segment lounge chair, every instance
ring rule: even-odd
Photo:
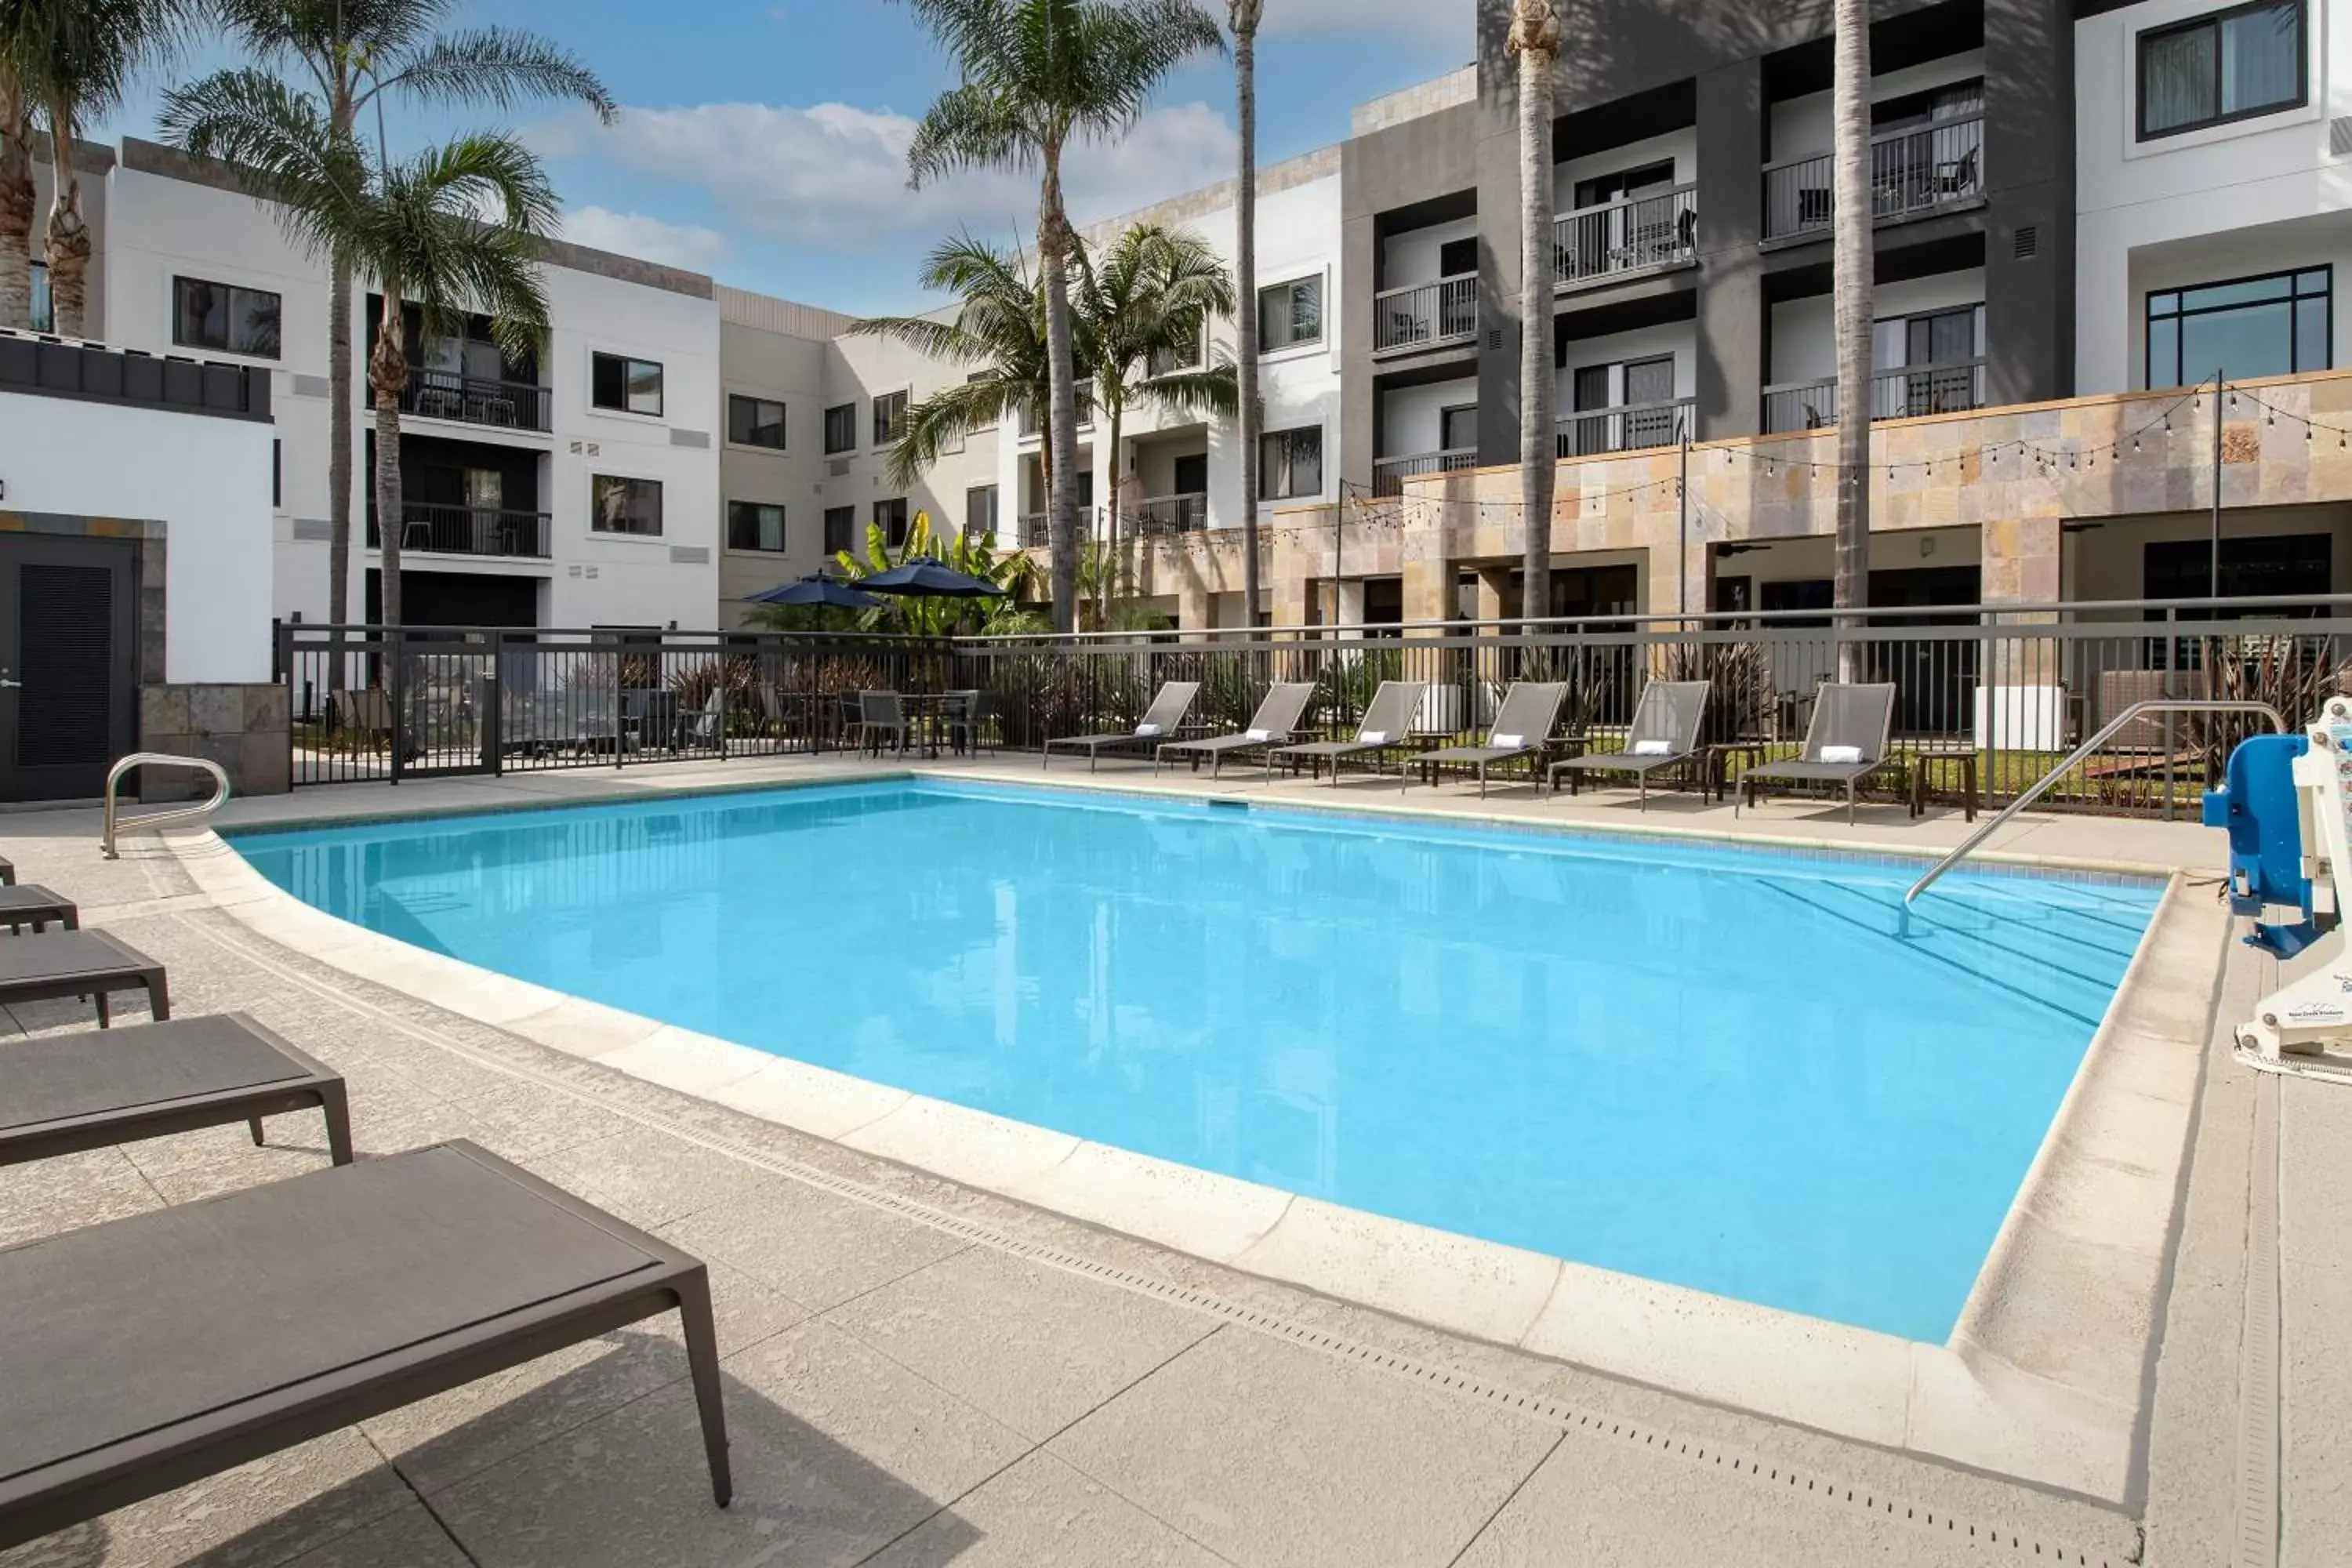
[[[708,1271],[701,1262],[467,1142],[457,1142],[310,1173],[49,1237],[0,1251],[0,1321],[7,1326],[7,1419],[0,1422],[0,1551],[673,1309],[678,1310],[715,1500],[725,1507],[732,1494]]]
[[[164,967],[104,932],[73,931],[13,937],[0,943],[0,1006],[61,998],[95,998],[99,1023],[102,1028],[110,1024],[108,995],[115,991],[144,989],[153,1019],[163,1021],[171,1016]]]
[[[1155,748],[1181,725],[1200,690],[1200,682],[1172,681],[1162,684],[1139,723],[1131,731],[1050,739],[1045,744],[1045,763],[1048,767],[1055,748],[1082,749],[1087,752],[1091,772],[1097,764],[1102,752]]]
[[[1843,786],[1850,825],[1855,818],[1856,790],[1861,781],[1888,764],[1896,688],[1892,684],[1843,684],[1823,683],[1816,699],[1802,752],[1798,758],[1746,770],[1739,781],[1747,805],[1754,806],[1758,783],[1772,782]]]
[[[1192,759],[1195,768],[1201,756],[1211,758],[1213,778],[1218,776],[1224,757],[1288,744],[1300,731],[1306,710],[1313,698],[1317,684],[1310,682],[1274,684],[1243,731],[1197,740],[1165,742],[1154,753],[1155,774],[1172,753]]]
[[[347,1165],[353,1158],[345,1084],[341,1077],[242,1014],[186,1018],[93,1033],[54,1035],[16,1041],[0,1049],[0,1166],[241,1121],[248,1122],[256,1144],[263,1142],[262,1117],[311,1109],[323,1111],[331,1159]]]
[[[1653,679],[1647,685],[1637,706],[1622,752],[1591,753],[1553,763],[1548,774],[1554,794],[1563,774],[1569,778],[1573,795],[1583,775],[1591,773],[1627,773],[1636,776],[1641,810],[1646,810],[1647,778],[1654,772],[1692,763],[1700,755],[1699,738],[1712,681],[1670,681]]]
[[[12,883],[0,887],[0,924],[5,924],[12,934],[29,924],[37,934],[43,931],[52,921],[69,931],[79,929],[78,906],[71,900],[43,887],[33,885],[19,886]]]
[[[1486,794],[1490,768],[1517,758],[1539,756],[1546,748],[1569,689],[1565,683],[1517,682],[1508,690],[1484,744],[1445,747],[1413,759],[1413,767],[1427,770],[1433,785],[1441,766],[1471,766],[1476,773],[1482,799]]]
[[[12,861],[5,858],[0,858],[0,886],[15,886],[16,882],[16,873]]]
[[[1338,786],[1341,760],[1369,755],[1373,758],[1374,772],[1381,772],[1379,757],[1404,744],[1428,689],[1426,682],[1383,681],[1376,691],[1354,740],[1315,742],[1267,749],[1266,772],[1270,777],[1277,761],[1305,761],[1316,766],[1328,760],[1331,765],[1333,788]]]

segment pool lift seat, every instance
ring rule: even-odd
[[[2233,911],[2253,917],[2257,923],[2247,942],[2285,960],[2299,960],[2300,976],[2257,1004],[2252,1020],[2238,1027],[2239,1055],[2251,1065],[2277,1070],[2288,1057],[2314,1058],[2352,1048],[2352,963],[2342,927],[2339,878],[2352,871],[2352,698],[2331,697],[2305,735],[2258,736],[2242,744],[2231,758],[2225,788],[2206,795],[2203,821],[2231,833],[2230,895]],[[2282,907],[2299,910],[2300,921],[2265,925],[2263,916]],[[2352,1072],[2311,1074],[2352,1081]]]

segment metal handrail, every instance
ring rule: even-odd
[[[1912,885],[1904,897],[1906,907],[1916,900],[1940,878],[2098,749],[2106,740],[2149,712],[2188,713],[2254,712],[2270,718],[2274,732],[2284,733],[2288,727],[2280,710],[2269,703],[2242,700],[2181,700],[2158,698],[2137,701],[2109,721],[2030,788],[1987,822]]]
[[[117,788],[124,773],[142,766],[181,767],[208,773],[214,780],[215,791],[210,800],[197,805],[175,807],[137,819],[129,826],[142,830],[209,814],[228,801],[232,790],[226,771],[217,763],[206,759],[152,752],[135,752],[122,757],[110,769],[104,787],[102,850],[105,859],[119,859],[116,846],[118,821]]]

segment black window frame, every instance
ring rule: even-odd
[[[2232,17],[2276,8],[2282,0],[2244,0],[2241,3],[2176,23],[2148,28],[2136,35],[2132,79],[2135,140],[2138,142],[2153,142],[2307,108],[2311,92],[2311,22],[2309,0],[2290,0],[2296,9],[2297,31],[2296,92],[2294,98],[2228,112],[2218,112],[2221,99],[2221,51],[2219,41],[2220,29]],[[2149,44],[2204,28],[2215,31],[2215,116],[2153,131],[2148,128],[2147,79]]]
[[[1321,270],[1302,273],[1258,287],[1256,303],[1260,356],[1322,346],[1328,339],[1329,303],[1327,274]],[[1267,295],[1277,291],[1293,290],[1310,283],[1318,294],[1318,331],[1313,338],[1295,337],[1278,344],[1271,342],[1265,332],[1265,304]]]
[[[881,529],[885,545],[895,550],[905,543],[911,528],[911,513],[908,498],[879,498],[871,502],[869,514],[872,523]]]
[[[226,283],[208,279],[174,274],[172,286],[172,334],[174,346],[254,359],[278,361],[283,359],[284,295],[280,292],[247,285]],[[226,341],[215,343],[189,336],[184,289],[191,285],[218,290],[224,294],[223,323],[236,320],[237,312],[226,307],[235,295],[260,296],[277,302],[275,333],[268,349],[243,347]],[[54,302],[52,294],[48,311],[54,321]]]
[[[755,395],[730,393],[729,397],[729,443],[733,445],[781,452],[788,450],[788,431],[786,404],[782,400],[761,397]],[[773,429],[776,437],[772,441],[757,438],[764,427],[760,416],[764,409],[774,410]],[[738,411],[748,405],[752,412],[742,426],[747,434],[738,434]]]
[[[595,411],[658,419],[666,416],[666,368],[664,363],[626,354],[591,350],[590,405]],[[649,368],[656,374],[655,409],[646,410],[630,405],[631,385],[637,369]],[[620,394],[622,401],[617,404],[604,402],[598,385],[599,374],[607,363],[620,367]]]
[[[2211,374],[2200,366],[2196,381],[2155,381],[2154,337],[2159,319],[2174,324],[2172,376],[2183,374],[2179,326],[2189,319],[2283,301],[2290,306],[2290,344],[2300,342],[2297,319],[2305,302],[2314,297],[2299,292],[2298,280],[2306,274],[2320,273],[2326,277],[2326,289],[2318,298],[2324,305],[2324,323],[2321,339],[2327,351],[2327,364],[2313,366],[2294,365],[2287,374],[2299,374],[2334,368],[2334,264],[2322,263],[2241,277],[2206,280],[2176,287],[2146,289],[2142,294],[2143,382],[2147,390],[2164,390],[2177,386],[2201,384]],[[2281,301],[2252,300],[2198,309],[2182,309],[2179,301],[2200,290],[2268,282],[2284,279],[2288,289]],[[2168,296],[2176,301],[2174,309],[2159,317],[2154,302]]]
[[[666,498],[664,481],[641,476],[604,474],[592,474],[590,532],[612,537],[652,539],[664,537],[666,530]],[[615,483],[650,487],[654,501],[653,525],[650,529],[605,526],[601,499],[604,486]]]
[[[1263,502],[1321,499],[1328,472],[1328,449],[1324,425],[1318,423],[1265,431],[1261,439],[1260,491],[1257,500]],[[1289,490],[1277,493],[1271,489],[1277,466],[1266,458],[1265,444],[1277,440],[1288,441],[1309,432],[1315,435],[1318,447],[1317,470],[1318,485],[1313,490]],[[1286,456],[1280,467],[1286,473],[1294,465]]]
[[[992,541],[1001,530],[1001,487],[996,482],[967,487],[963,531],[965,537],[976,536]],[[975,503],[982,496],[986,497],[984,524],[975,529],[973,516]]]
[[[824,415],[824,455],[830,457],[856,452],[858,448],[857,433],[857,404],[853,402],[828,406]],[[845,437],[837,437],[836,421]]]
[[[823,514],[824,547],[826,555],[831,556],[856,548],[856,507],[852,504],[825,508]]]
[[[877,394],[871,400],[871,419],[874,447],[877,450],[902,438],[912,403],[910,389],[899,389]]]
[[[779,503],[730,500],[728,503],[728,525],[727,546],[728,550],[761,553],[782,553],[788,549],[788,523],[785,505]],[[775,522],[775,542],[772,545],[759,542],[762,514],[773,512]],[[743,524],[749,521],[751,543],[742,542]]]

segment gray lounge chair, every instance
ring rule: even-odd
[[[673,1309],[678,1310],[715,1500],[725,1507],[732,1494],[708,1271],[701,1262],[467,1142],[459,1142],[282,1180],[0,1249],[0,1322],[6,1323],[7,1418],[0,1423],[0,1551]]]
[[[1517,682],[1509,689],[1483,745],[1452,746],[1429,752],[1412,760],[1414,768],[1426,769],[1434,785],[1439,768],[1451,765],[1475,768],[1482,798],[1486,795],[1490,769],[1503,762],[1539,756],[1546,748],[1569,689],[1565,683]]]
[[[1855,820],[1856,791],[1861,781],[1888,764],[1896,688],[1892,683],[1844,684],[1831,682],[1820,687],[1801,757],[1746,770],[1739,780],[1746,805],[1754,805],[1757,784],[1770,782],[1819,784],[1843,788],[1850,824]]]
[[[1097,765],[1102,752],[1139,749],[1155,749],[1181,725],[1200,690],[1200,682],[1172,681],[1162,684],[1139,723],[1131,731],[1050,739],[1045,744],[1045,763],[1047,766],[1056,747],[1087,752],[1091,772]]]
[[[249,1123],[256,1144],[263,1142],[262,1117],[316,1108],[324,1113],[331,1155],[336,1164],[349,1164],[354,1157],[343,1079],[247,1016],[234,1014],[187,1018],[92,1033],[44,1036],[0,1047],[0,1166],[241,1121]]]
[[[78,906],[71,900],[39,885],[10,885],[0,886],[0,921],[14,934],[28,924],[38,934],[52,921],[68,930],[79,930]]]
[[[1646,810],[1647,778],[1654,772],[1692,763],[1700,755],[1699,739],[1712,681],[1671,681],[1652,679],[1643,689],[1622,752],[1588,754],[1553,763],[1548,774],[1555,795],[1563,775],[1569,778],[1573,795],[1583,775],[1593,773],[1626,773],[1636,776],[1641,810]]]
[[[1213,778],[1218,776],[1225,756],[1288,744],[1300,732],[1304,716],[1317,689],[1314,682],[1274,684],[1242,732],[1190,741],[1167,742],[1159,747],[1154,755],[1155,774],[1172,753],[1193,760],[1195,768],[1201,756],[1211,758]]]
[[[1277,761],[1305,761],[1316,766],[1328,760],[1331,766],[1333,788],[1338,786],[1340,761],[1370,755],[1373,760],[1374,772],[1381,772],[1379,757],[1404,744],[1428,689],[1426,682],[1384,681],[1377,689],[1354,740],[1316,742],[1267,749],[1266,772],[1270,777]]]
[[[0,886],[14,886],[16,882],[16,873],[12,862],[5,858],[0,858]]]
[[[115,991],[144,989],[153,1019],[160,1022],[171,1016],[164,967],[105,932],[73,931],[17,936],[0,942],[0,1005],[62,998],[95,998],[100,1026],[110,1025],[108,995]]]

